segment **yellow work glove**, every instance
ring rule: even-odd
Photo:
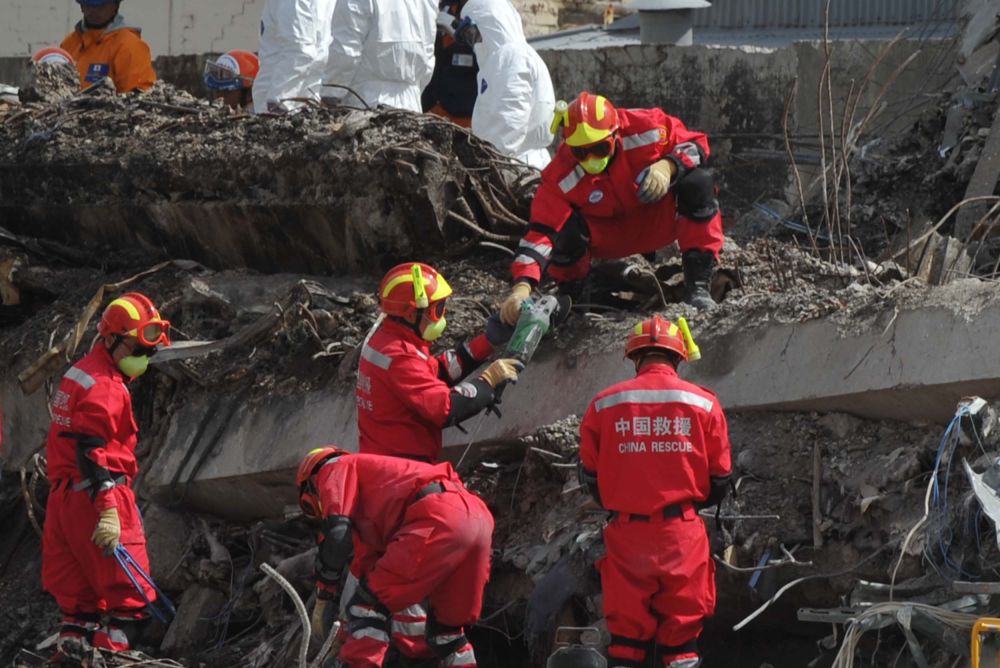
[[[331,603],[331,599],[325,598],[317,598],[311,617],[312,638],[321,643],[326,640],[326,636],[329,632],[327,614],[327,606]]]
[[[523,368],[523,364],[515,359],[498,359],[491,363],[483,372],[479,377],[486,382],[494,389],[508,382],[515,382],[518,377],[518,372]]]
[[[670,160],[662,159],[647,167],[639,176],[637,180],[639,186],[638,197],[641,203],[657,202],[665,196],[677,171],[676,165]]]
[[[522,282],[518,282],[513,286],[509,295],[502,304],[500,312],[501,320],[508,325],[512,326],[516,325],[520,315],[520,309],[523,301],[529,297],[531,293],[531,287],[528,283]]]
[[[112,507],[101,511],[98,517],[98,521],[92,535],[92,542],[99,547],[109,552],[118,546],[120,542],[121,528],[119,516],[116,508]]]

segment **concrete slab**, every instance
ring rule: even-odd
[[[1000,325],[1000,297],[991,285],[974,281],[961,281],[901,300],[848,329],[832,319],[742,328],[718,333],[696,332],[705,358],[684,368],[683,375],[716,391],[727,411],[810,411],[848,413],[863,417],[941,424],[951,417],[957,398],[967,394],[1000,399],[1000,373],[991,362],[1000,356],[1000,340],[994,335]],[[238,393],[219,396],[192,394],[174,415],[156,461],[146,462],[145,490],[164,503],[181,504],[242,520],[279,514],[284,505],[295,502],[290,477],[302,453],[331,442],[353,450],[357,442],[354,389],[348,381],[315,391],[294,391],[251,401]],[[452,428],[446,431],[446,454],[455,461],[472,444],[508,441],[573,414],[581,414],[594,393],[632,374],[631,364],[623,360],[617,342],[598,340],[570,352],[544,349],[505,396],[502,421],[493,416],[479,416],[467,422],[468,435]],[[32,402],[32,412],[18,415],[18,438],[30,442],[43,433],[48,416]],[[3,396],[10,397],[9,383]]]

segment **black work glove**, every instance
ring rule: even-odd
[[[497,348],[508,342],[513,335],[516,326],[506,324],[501,318],[499,312],[493,312],[487,321],[485,331],[485,335],[490,344]]]
[[[731,476],[710,476],[710,490],[706,500],[697,504],[699,509],[714,506],[721,504],[728,494]]]

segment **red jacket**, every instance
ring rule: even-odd
[[[710,476],[722,477],[731,474],[731,457],[726,418],[716,396],[708,390],[679,378],[675,370],[669,364],[655,364],[643,368],[635,378],[617,384],[597,394],[589,406],[581,424],[580,458],[583,468],[597,474],[602,505],[609,510],[648,515],[666,506],[688,501],[703,501],[710,491]]]
[[[137,441],[137,426],[133,416],[131,398],[124,376],[118,369],[107,348],[100,341],[91,351],[66,372],[52,401],[52,420],[46,444],[49,480],[54,481],[68,479],[75,485],[83,479],[77,459],[78,440],[60,435],[63,431],[95,437],[105,442],[103,446],[89,450],[88,456],[97,466],[105,468],[114,475],[125,474],[131,479],[138,471],[135,449]],[[106,491],[96,495],[95,506],[98,511],[116,506],[114,495]]]
[[[359,452],[415,458],[430,462],[438,460],[442,450],[442,432],[450,411],[452,387],[492,354],[493,348],[482,334],[463,346],[465,350],[453,349],[436,356],[431,356],[429,344],[404,324],[386,319],[362,350],[356,390],[359,434]]]
[[[666,158],[674,161],[681,175],[705,162],[709,155],[708,139],[704,133],[688,130],[679,119],[668,115],[658,108],[629,110],[619,108],[620,127],[616,141],[616,152],[604,173],[592,176],[584,171],[565,143],[560,145],[553,160],[541,173],[541,183],[534,197],[531,209],[531,225],[520,242],[519,251],[511,267],[514,281],[539,282],[551,254],[553,241],[575,209],[589,221],[610,221],[644,207],[652,212],[660,203],[641,204],[638,199],[636,179],[643,170],[658,160]]]
[[[406,512],[416,494],[430,483],[442,482],[454,489],[466,489],[450,463],[429,464],[396,457],[362,454],[346,454],[322,466],[315,478],[323,517],[344,516],[350,518],[356,538],[364,554],[377,555],[382,553],[403,524]]]

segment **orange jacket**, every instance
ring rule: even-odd
[[[151,53],[148,44],[142,40],[140,28],[126,24],[122,16],[118,15],[106,28],[85,30],[82,21],[78,23],[73,31],[62,41],[61,46],[74,57],[80,76],[82,90],[109,76],[114,83],[118,93],[125,93],[137,89],[148,90],[157,78],[152,66]]]

